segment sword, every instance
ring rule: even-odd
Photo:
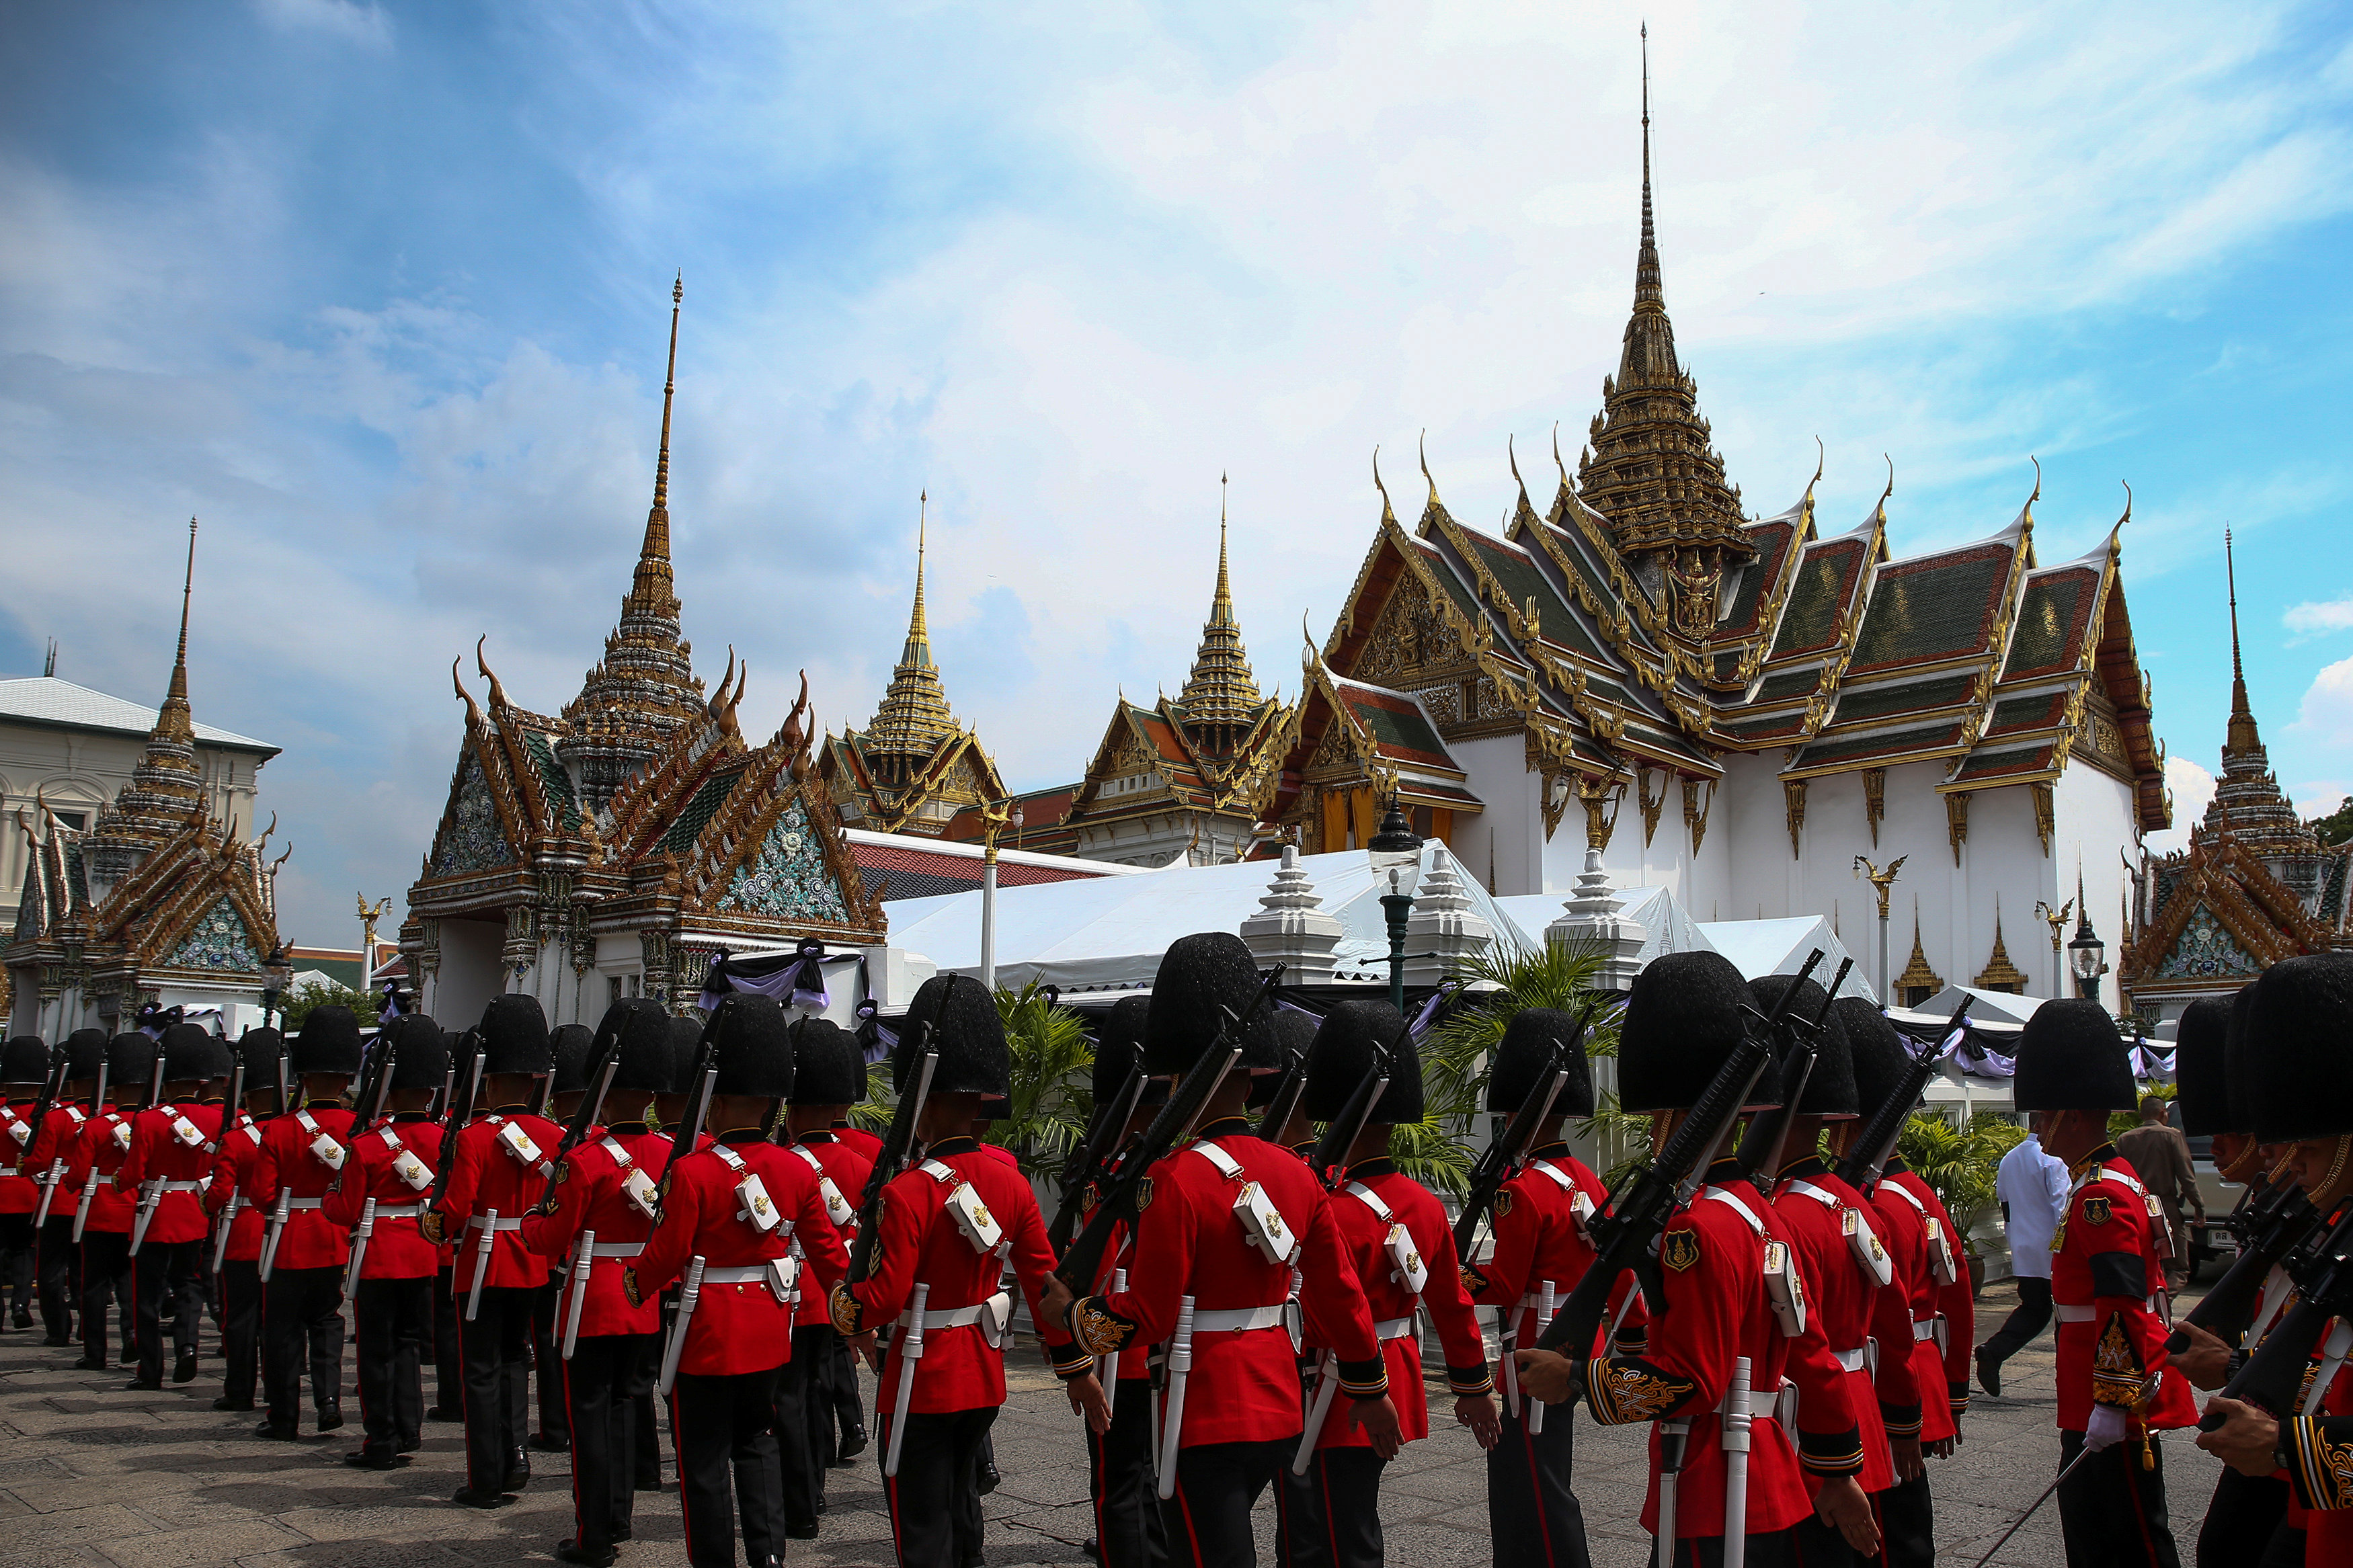
[[[1335,1398],[1339,1382],[1333,1365],[1333,1353],[1327,1350],[1320,1354],[1315,1391],[1299,1445],[1291,1466],[1293,1476],[1304,1476],[1309,1467],[1320,1433]]]
[[[46,1223],[58,1186],[61,1182],[66,1170],[66,1161],[61,1157],[54,1158],[47,1176],[37,1180],[43,1190],[43,1195],[34,1223],[36,1231]]]
[[[259,1279],[266,1284],[271,1277],[276,1251],[290,1214],[291,1198],[290,1189],[282,1186],[269,1223],[259,1267]]]
[[[2072,1460],[2019,1519],[2012,1523],[1977,1563],[1973,1568],[1983,1568],[2038,1510],[2053,1496],[2060,1486],[2096,1451],[2086,1447]]]
[[[495,1242],[498,1210],[492,1208],[485,1211],[485,1217],[481,1228],[481,1238],[476,1247],[476,1259],[463,1319],[470,1322],[476,1320],[480,1294]]]
[[[1662,1469],[1659,1489],[1659,1530],[1657,1535],[1656,1568],[1673,1568],[1676,1553],[1677,1521],[1677,1492],[1690,1422],[1676,1420],[1660,1424]]]
[[[137,1256],[159,1203],[164,1178],[157,1176],[140,1185],[141,1195],[129,1246],[129,1252],[133,1257]]]
[[[894,1341],[899,1373],[888,1451],[882,1468],[886,1478],[895,1478],[898,1472],[916,1363],[920,1362],[924,1351],[924,1313],[928,1294],[928,1284],[918,1283],[913,1287],[906,1331]]]
[[[71,1234],[72,1239],[77,1245],[80,1243],[99,1177],[93,1162],[92,1167],[85,1180],[78,1204]]]
[[[225,1267],[226,1254],[236,1216],[244,1201],[239,1194],[233,1194],[224,1207],[220,1219],[218,1237],[214,1251],[211,1272],[219,1274]]]
[[[362,1277],[363,1264],[373,1232],[377,1205],[376,1199],[371,1196],[364,1200],[362,1214],[353,1238],[350,1257],[343,1284],[343,1293],[347,1298],[354,1296],[357,1284]]]
[[[1751,1393],[1751,1362],[1746,1356],[1736,1357],[1725,1407],[1722,1444],[1725,1458],[1724,1534],[1722,1540],[1723,1568],[1745,1568],[1746,1521],[1752,1420],[1749,1406]]]
[[[706,1264],[703,1257],[699,1255],[690,1258],[656,1387],[656,1393],[667,1398],[673,1385],[684,1348],[688,1327],[698,1301]]]
[[[572,1296],[567,1316],[562,1350],[563,1360],[573,1359],[582,1317],[586,1285],[593,1267],[596,1233],[592,1230],[582,1230],[577,1239],[570,1282]]]
[[[1174,1496],[1183,1413],[1191,1362],[1195,1297],[1187,1295],[1181,1297],[1178,1319],[1166,1358],[1167,1391],[1161,1436],[1161,1461],[1156,1490],[1163,1501]]]
[[[1557,1310],[1557,1299],[1554,1281],[1546,1279],[1540,1282],[1535,1328],[1539,1339],[1549,1326]],[[1531,1436],[1543,1433],[1546,1406],[1542,1400],[1529,1400],[1526,1429]]]

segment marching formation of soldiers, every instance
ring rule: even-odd
[[[1394,1129],[1424,1121],[1423,1074],[1408,1022],[1384,1001],[1303,1009],[1227,933],[1174,943],[1148,996],[1122,1001],[1099,1024],[1092,1123],[1063,1168],[1050,1221],[1013,1157],[983,1138],[1013,1089],[996,999],[971,979],[938,976],[919,991],[889,1050],[895,1109],[886,1138],[848,1125],[869,1089],[861,1039],[750,993],[685,1022],[649,1001],[617,1001],[596,1028],[550,1030],[533,998],[501,995],[460,1036],[416,1013],[386,1016],[371,1046],[349,1010],[314,1008],[292,1039],[258,1028],[235,1045],[155,1010],[131,1034],[11,1039],[0,1052],[0,1270],[12,1321],[103,1370],[116,1347],[137,1391],[195,1381],[207,1309],[219,1327],[220,1411],[261,1411],[260,1439],[289,1439],[341,1427],[346,1315],[356,1341],[360,1468],[406,1466],[431,1418],[463,1420],[462,1507],[504,1507],[530,1482],[533,1452],[567,1451],[575,1519],[559,1561],[611,1564],[632,1537],[635,1493],[659,1488],[665,1407],[691,1564],[775,1563],[822,1530],[828,1470],[873,1453],[902,1563],[976,1565],[1018,1293],[1088,1442],[1098,1559],[1107,1568],[1255,1563],[1252,1507],[1271,1491],[1285,1564],[1378,1564],[1387,1463],[1431,1431],[1434,1382],[1485,1456],[1494,1561],[1513,1565],[1588,1562],[1574,1468],[1576,1420],[1650,1426],[1650,1478],[1641,1516],[1661,1566],[1933,1562],[1930,1467],[1963,1440],[1973,1324],[1963,1237],[1895,1145],[1940,1053],[1915,1050],[1872,1005],[1798,975],[1747,982],[1715,953],[1665,954],[1644,968],[1615,1022],[1621,1108],[1651,1118],[1651,1155],[1610,1189],[1567,1150],[1564,1124],[1596,1112],[1584,1015],[1525,1008],[1505,1021],[1484,1089],[1501,1126],[1455,1215],[1390,1158]],[[2237,1264],[2193,1310],[2172,1316],[2162,1211],[2106,1136],[2136,1089],[2116,1025],[2094,1002],[2044,1003],[2020,1041],[2015,1096],[2073,1178],[2051,1268],[2058,1330],[2058,1506],[2070,1563],[2175,1564],[2161,1434],[2188,1427],[2228,1465],[2195,1549],[2200,1564],[2353,1563],[2353,954],[2289,959],[2236,996],[2193,1006],[2177,1045],[2183,1119],[2246,1194]],[[868,1405],[852,1356],[877,1376]]]

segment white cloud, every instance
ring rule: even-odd
[[[2333,601],[2299,603],[2283,613],[2282,623],[2300,641],[2353,628],[2353,597]]]
[[[372,48],[389,48],[392,39],[392,18],[371,0],[255,0],[256,12],[274,26],[286,30],[317,32]]]
[[[2207,770],[2181,757],[2169,755],[2165,762],[2165,784],[2172,797],[2172,827],[2146,837],[2143,844],[2149,853],[2162,855],[2188,848],[2190,829],[2200,823],[2214,794],[2217,779]]]
[[[2303,698],[2295,728],[2309,731],[2321,743],[2334,747],[2353,746],[2353,657],[2327,665],[2317,673]]]

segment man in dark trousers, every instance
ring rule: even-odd
[[[164,1034],[164,1103],[141,1111],[133,1120],[131,1147],[117,1175],[117,1185],[133,1194],[135,1205],[132,1258],[139,1357],[132,1391],[159,1391],[163,1387],[164,1321],[167,1302],[176,1355],[172,1381],[184,1384],[197,1376],[209,1226],[200,1200],[213,1172],[230,1061],[227,1045],[200,1026],[181,1022]]]
[[[575,1519],[574,1534],[555,1548],[558,1561],[596,1565],[614,1563],[616,1543],[633,1538],[634,1477],[638,1471],[636,1400],[653,1382],[648,1351],[659,1331],[658,1307],[629,1303],[622,1289],[622,1270],[641,1255],[658,1209],[653,1184],[668,1160],[670,1140],[648,1129],[647,1111],[655,1093],[668,1089],[673,1079],[668,1016],[658,1002],[636,997],[613,1003],[590,1042],[588,1060],[613,1046],[616,1065],[601,1120],[557,1167],[550,1192],[527,1217],[522,1238],[541,1258],[570,1260],[558,1276],[554,1352],[541,1377],[559,1380],[566,1400]]]
[[[258,1266],[267,1227],[266,1217],[253,1207],[253,1181],[267,1119],[280,1111],[280,1076],[286,1069],[283,1037],[277,1029],[265,1027],[247,1031],[235,1048],[244,1070],[243,1105],[228,1117],[215,1148],[211,1180],[203,1199],[210,1219],[206,1268],[219,1258],[222,1350],[225,1375],[223,1393],[213,1402],[216,1411],[253,1410],[259,1367],[261,1294]]]
[[[784,1140],[818,1177],[828,1215],[846,1247],[855,1233],[857,1210],[872,1163],[835,1136],[832,1122],[866,1096],[866,1068],[857,1040],[824,1018],[811,1018],[793,1024],[795,1071]],[[842,1342],[823,1294],[805,1285],[794,1314],[793,1353],[783,1373],[778,1403],[778,1432],[786,1535],[795,1539],[815,1539],[825,1506],[825,1474],[836,1454],[835,1364]],[[854,1427],[860,1447],[865,1437],[862,1417]]]
[[[443,1129],[428,1116],[449,1062],[447,1038],[432,1018],[416,1012],[396,1017],[381,1028],[372,1050],[393,1052],[385,1110],[369,1126],[353,1130],[352,1154],[328,1193],[322,1213],[363,1248],[352,1300],[364,1436],[361,1447],[347,1454],[346,1462],[359,1468],[392,1470],[422,1445],[422,1363],[431,1334],[431,1293],[438,1265],[438,1248],[425,1240],[419,1226],[440,1148]]]
[[[135,1031],[116,1036],[107,1047],[107,1103],[79,1131],[70,1175],[79,1191],[74,1220],[80,1233],[82,1358],[74,1364],[80,1370],[103,1370],[107,1365],[106,1313],[110,1301],[118,1312],[124,1363],[135,1360],[135,1314],[132,1287],[130,1243],[135,1205],[113,1181],[130,1150],[132,1117],[145,1104],[158,1046],[146,1033]]]
[[[563,1373],[557,1348],[562,1331],[557,1319],[557,1298],[562,1290],[566,1258],[562,1252],[540,1254],[550,1262],[549,1279],[533,1303],[532,1346],[537,1423],[527,1446],[541,1453],[567,1451],[571,1441]],[[553,1093],[549,1100],[549,1116],[562,1127],[568,1126],[573,1114],[589,1089],[586,1075],[595,1033],[581,1024],[559,1026],[551,1032]]]
[[[622,1267],[626,1300],[642,1309],[675,1279],[683,1284],[664,1364],[676,1366],[670,1394],[690,1563],[695,1568],[732,1568],[737,1563],[733,1513],[741,1518],[744,1559],[755,1568],[782,1563],[786,1544],[775,1422],[778,1382],[790,1353],[794,1289],[827,1289],[840,1279],[848,1258],[826,1210],[818,1174],[792,1152],[768,1142],[769,1122],[794,1081],[789,1029],[780,1006],[765,996],[737,993],[723,999],[712,1017],[716,1079],[707,1121],[715,1137],[708,1147],[681,1151],[662,1181],[661,1217],[638,1258]],[[792,1258],[796,1239],[807,1258]]]
[[[99,1029],[73,1031],[62,1047],[69,1057],[64,1091],[36,1132],[26,1163],[44,1192],[36,1205],[36,1282],[47,1347],[71,1345],[75,1310],[79,1289],[79,1246],[74,1238],[74,1221],[79,1193],[79,1182],[69,1173],[81,1128],[96,1109],[93,1100],[105,1060],[107,1036]]]
[[[524,1438],[531,1322],[534,1293],[544,1286],[548,1264],[520,1237],[525,1211],[539,1200],[547,1177],[541,1168],[559,1142],[562,1129],[530,1109],[553,1060],[550,1036],[539,1002],[525,994],[493,997],[473,1036],[473,1048],[485,1058],[481,1101],[488,1110],[461,1128],[442,1152],[453,1167],[442,1199],[420,1219],[427,1240],[452,1244],[462,1362],[467,1449],[467,1483],[452,1495],[459,1504],[485,1509],[502,1507],[528,1484],[530,1470]]]
[[[353,1114],[343,1101],[362,1065],[363,1047],[357,1018],[348,1008],[329,1005],[311,1009],[289,1051],[289,1073],[299,1088],[299,1101],[266,1128],[252,1174],[252,1200],[265,1225],[259,1272],[263,1290],[262,1359],[267,1416],[256,1431],[264,1439],[292,1440],[297,1434],[302,1380],[307,1364],[317,1428],[322,1434],[341,1427],[340,1389],[346,1326],[342,1311],[343,1274],[348,1256],[347,1233],[320,1213],[329,1189],[351,1157]]]
[[[2189,1240],[2184,1215],[2186,1210],[2203,1224],[2206,1215],[2185,1133],[2169,1123],[2171,1103],[2163,1097],[2148,1093],[2139,1102],[2140,1124],[2116,1138],[2118,1157],[2128,1163],[2162,1207],[2167,1237],[2164,1261],[2168,1288],[2179,1293],[2189,1278]]]
[[[33,1324],[30,1304],[35,1268],[34,1217],[41,1189],[34,1181],[29,1154],[35,1133],[34,1117],[43,1089],[53,1073],[52,1053],[38,1035],[11,1037],[0,1050],[0,1089],[6,1102],[0,1104],[0,1289],[5,1289],[8,1328],[26,1329]]]

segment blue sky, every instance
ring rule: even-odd
[[[1324,633],[1377,520],[1371,448],[1409,505],[1416,437],[1456,515],[1488,524],[1510,501],[1507,435],[1536,483],[1556,420],[1573,463],[1630,303],[1639,180],[1637,11],[1616,5],[417,5],[299,0],[163,7],[84,3],[13,6],[0,118],[0,490],[14,569],[0,578],[0,671],[29,673],[54,636],[64,676],[143,700],[161,696],[185,518],[203,517],[191,681],[199,717],[285,745],[263,780],[297,855],[280,883],[285,928],[301,941],[352,941],[351,894],[405,890],[441,806],[459,730],[447,663],[480,637],[516,700],[552,711],[575,692],[617,608],[650,489],[670,279],[686,274],[671,500],[686,625],[710,679],[733,644],[752,661],[747,730],[779,722],[804,667],[829,728],[871,713],[904,629],[919,489],[931,491],[931,616],[951,702],[1021,786],[1076,776],[1115,696],[1181,683],[1212,581],[1219,472],[1231,473],[1235,593],[1261,683],[1295,689],[1300,617]],[[2036,543],[2046,561],[2094,547],[2135,490],[2126,587],[2185,816],[2219,748],[2229,689],[2221,536],[2235,527],[2250,680],[2280,776],[2309,812],[2353,790],[2353,595],[2343,543],[2353,483],[2343,418],[2353,386],[2353,22],[2324,5],[1912,7],[1651,7],[1658,218],[1670,311],[1731,474],[1760,513],[1795,500],[1825,442],[1824,522],[1860,521],[1895,462],[1892,542],[1902,554],[1998,530],[2044,471]]]

